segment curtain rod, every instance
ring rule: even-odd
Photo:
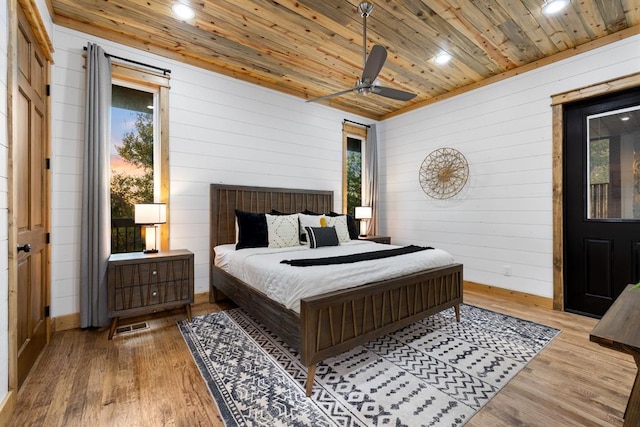
[[[105,56],[108,57],[113,58],[127,62],[146,67],[162,71],[163,75],[171,74],[171,70],[159,67],[144,63],[129,59],[113,55],[105,52]],[[88,47],[84,46],[83,48],[86,52],[87,48]]]
[[[343,119],[343,122],[347,122],[358,125],[368,128],[372,127],[371,126],[366,124],[364,124],[350,120],[347,119]]]

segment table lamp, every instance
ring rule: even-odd
[[[367,234],[367,220],[372,219],[372,208],[368,206],[360,206],[355,208],[355,219],[360,220],[360,236],[365,237]]]

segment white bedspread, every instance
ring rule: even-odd
[[[375,260],[325,266],[297,267],[279,263],[284,260],[328,257],[395,248],[400,246],[378,244],[372,242],[355,240],[338,246],[311,249],[307,246],[280,248],[256,248],[235,250],[235,245],[222,245],[215,248],[215,265],[264,293],[270,298],[297,312],[300,310],[300,299],[307,297],[387,279],[395,278],[427,269],[448,265],[454,262],[453,257],[445,251],[437,249],[421,251],[409,254]]]

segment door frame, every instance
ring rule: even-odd
[[[17,335],[17,235],[15,208],[18,204],[13,159],[16,142],[14,110],[16,111],[15,101],[18,89],[17,76],[17,60],[18,8],[22,9],[35,37],[34,43],[38,44],[46,60],[46,69],[44,77],[49,85],[50,79],[50,67],[53,62],[53,46],[46,27],[34,2],[27,0],[7,0],[8,22],[7,101],[8,163],[8,295],[8,391],[4,401],[0,403],[0,421],[12,415],[15,409],[18,377],[17,366],[17,354],[18,350]],[[51,135],[50,96],[45,101],[45,149],[46,157],[50,158]],[[51,285],[50,263],[51,251],[49,245],[47,249],[48,261],[44,276],[46,284],[45,299],[45,305],[49,306]],[[50,201],[51,195],[50,173],[43,191],[47,191],[49,203],[45,210],[45,225],[50,231],[51,217]],[[51,335],[51,321],[49,316],[46,320],[47,343]]]
[[[553,306],[554,310],[564,311],[564,234],[563,225],[564,217],[563,194],[563,178],[564,172],[563,163],[563,136],[564,132],[563,123],[563,114],[564,104],[576,101],[613,93],[632,88],[640,87],[640,72],[608,81],[554,95],[552,95],[552,198],[553,233]]]

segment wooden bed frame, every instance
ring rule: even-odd
[[[308,369],[306,388],[306,395],[310,397],[317,363],[327,358],[335,356],[378,337],[382,336],[450,307],[455,308],[456,320],[460,320],[459,306],[462,302],[463,269],[461,264],[454,264],[392,279],[301,299],[299,314],[270,299],[264,294],[232,276],[214,265],[214,247],[221,244],[235,243],[235,209],[258,213],[268,213],[273,209],[282,212],[301,212],[305,210],[322,213],[333,211],[333,191],[323,191],[239,186],[212,184],[210,190],[211,197],[210,248],[210,301],[215,302],[228,297],[259,320],[291,346],[299,350],[301,361]]]

